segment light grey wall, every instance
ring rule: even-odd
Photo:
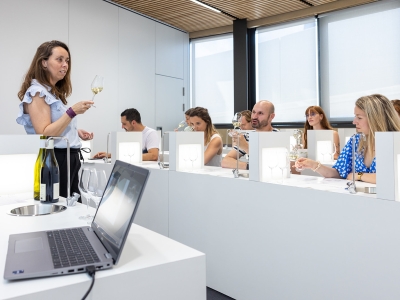
[[[186,103],[186,109],[189,103],[188,82],[189,38],[188,34],[101,0],[1,0],[0,5],[0,67],[0,101],[3,115],[0,119],[0,134],[25,134],[23,127],[15,122],[18,112],[19,100],[17,96],[21,83],[37,48],[43,42],[56,39],[67,43],[71,50],[73,92],[68,101],[69,105],[92,98],[90,86],[96,74],[105,76],[104,90],[95,97],[96,107],[89,110],[86,114],[78,116],[78,127],[95,132],[93,151],[101,151],[105,147],[107,133],[111,131],[121,131],[120,114],[124,109],[134,107],[140,111],[143,123],[150,127],[162,126],[164,130],[171,130],[183,119],[182,103]],[[157,87],[156,76],[179,79],[186,88],[185,96],[180,92],[180,97],[169,95],[156,99]],[[169,123],[156,119],[156,106],[164,107],[170,105],[180,108],[169,119]]]

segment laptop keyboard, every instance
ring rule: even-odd
[[[47,234],[48,239],[53,262],[55,268],[59,268],[100,262],[98,257],[86,236],[82,228],[74,228],[71,229],[48,231]]]

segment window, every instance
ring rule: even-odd
[[[380,93],[391,99],[400,99],[400,1],[380,1],[378,2],[331,13],[321,17],[319,22],[321,37],[321,99],[326,113],[332,120],[351,120],[354,115],[354,103],[359,97],[376,93]]]
[[[191,107],[199,106],[207,108],[214,123],[231,123],[231,119],[234,112],[233,77],[233,34],[191,40]]]
[[[274,122],[289,122],[304,121],[304,112],[308,106],[314,105],[318,105],[319,101],[318,97],[317,70],[317,39],[316,20],[312,18],[302,20],[273,26],[256,29],[256,76],[257,80],[256,101],[269,100],[274,104],[276,114]]]

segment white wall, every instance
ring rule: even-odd
[[[1,42],[0,53],[0,101],[2,108],[2,118],[0,118],[0,134],[24,134],[24,128],[15,122],[18,112],[19,100],[17,96],[21,83],[37,48],[43,42],[55,39],[68,43],[71,52],[73,93],[68,100],[69,106],[79,101],[91,99],[92,95],[90,88],[91,83],[96,74],[105,76],[104,90],[95,97],[96,106],[83,115],[78,116],[79,127],[95,133],[94,152],[105,150],[107,132],[121,130],[120,114],[124,109],[135,107],[141,114],[143,123],[150,127],[162,126],[164,130],[172,130],[183,118],[182,106],[184,102],[188,109],[189,97],[188,89],[189,75],[188,69],[189,51],[189,35],[150,19],[100,0],[0,0],[0,38]],[[179,79],[186,88],[186,95],[178,98],[167,95],[156,101],[157,86],[155,78],[160,75]],[[156,120],[156,105],[164,107],[170,105],[180,108],[170,119],[168,124]]]
[[[0,134],[21,134],[25,133],[23,126],[19,125],[15,122],[18,112],[18,106],[20,102],[17,95],[24,76],[28,69],[37,48],[42,42],[57,39],[64,41],[68,41],[68,1],[64,0],[0,0],[0,64],[1,68],[0,77],[0,103],[1,107],[0,130]],[[53,23],[56,19],[57,25]]]

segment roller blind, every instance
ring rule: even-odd
[[[207,108],[214,123],[230,123],[234,112],[233,71],[233,34],[197,39],[191,41],[191,107],[199,106]]]
[[[391,99],[400,98],[400,1],[382,1],[331,13],[321,17],[319,21],[320,31],[321,75],[321,95],[323,107],[332,120],[351,120],[354,115],[354,103],[359,97],[376,93],[380,93]]]
[[[292,122],[305,120],[304,112],[307,107],[313,105],[318,105],[317,62],[317,38],[316,21],[313,17],[299,21],[286,23],[281,25],[258,28],[256,32],[256,71],[257,101],[262,100],[268,100],[274,103],[276,115],[274,122]]]

